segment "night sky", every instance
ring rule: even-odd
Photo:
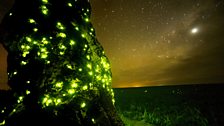
[[[96,31],[97,38],[104,48],[107,56],[109,57],[111,63],[113,76],[113,87],[130,87],[153,86],[175,85],[192,84],[223,83],[224,81],[224,0],[90,0],[92,7],[92,15],[91,20]],[[6,88],[5,84],[7,83],[6,65],[6,51],[0,46],[0,80],[1,88]],[[11,6],[13,2],[12,0],[0,0],[0,21],[3,17],[3,16]]]

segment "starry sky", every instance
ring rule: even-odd
[[[110,60],[113,74],[113,82],[112,86],[115,88],[126,87],[159,86],[172,85],[195,84],[222,83],[224,82],[224,0],[90,0],[92,7],[92,12],[91,21],[93,24],[96,31],[96,35],[99,41],[105,49],[106,54]],[[0,45],[0,80],[1,88],[7,88],[3,85],[7,82],[6,65],[6,52]],[[12,4],[14,0],[0,0],[0,20],[1,20]]]

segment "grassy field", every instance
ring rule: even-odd
[[[223,85],[199,85],[177,86],[155,87],[133,88],[119,89],[115,89],[116,98],[116,106],[119,113],[121,117],[127,126],[219,126],[224,125],[224,120],[223,122],[224,114],[224,102],[223,98],[224,94],[223,91],[224,87]]]

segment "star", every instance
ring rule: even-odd
[[[198,33],[199,29],[196,27],[191,29],[191,33],[194,34]]]

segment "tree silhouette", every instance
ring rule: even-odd
[[[0,125],[53,125],[68,126],[72,125],[89,126],[93,125],[112,126],[118,126],[123,124],[116,112],[114,105],[114,94],[111,85],[111,73],[109,61],[105,54],[103,49],[97,40],[94,29],[90,21],[91,10],[89,0],[16,0],[13,7],[3,19],[0,30],[0,39],[4,46],[8,52],[8,58],[7,60],[8,66],[7,70],[8,74],[8,83],[11,88],[13,96],[12,100],[8,106],[1,106]]]

